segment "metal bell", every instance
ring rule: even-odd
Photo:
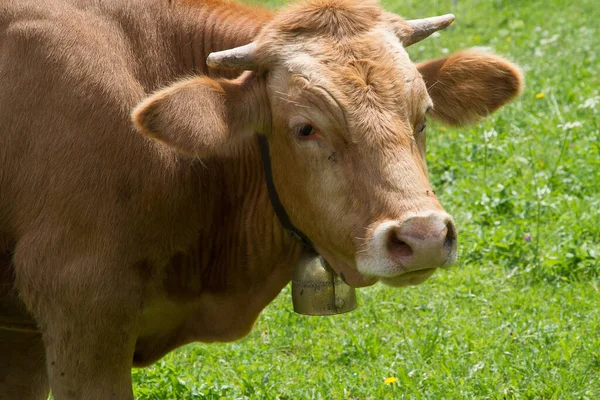
[[[340,314],[348,312],[357,308],[356,294],[355,289],[346,284],[334,271],[323,258],[315,254],[304,254],[298,264],[296,268],[292,282],[292,296],[294,311],[299,314],[319,316]]]

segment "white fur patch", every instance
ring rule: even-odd
[[[391,228],[401,226],[402,221],[395,221],[389,220],[381,223],[376,227],[366,249],[356,254],[356,260],[358,271],[365,276],[373,276],[383,278],[390,278],[395,277],[407,272],[404,267],[390,257],[388,249],[388,234]],[[403,220],[404,222],[414,217],[427,218],[435,214],[439,214],[441,218],[447,214],[434,210],[430,210],[423,212],[406,214]]]
[[[284,65],[290,72],[300,74],[308,79],[311,83],[329,88],[330,84],[324,73],[324,67],[317,59],[310,54],[319,54],[321,52],[316,49],[311,49],[309,45],[295,45],[284,46],[286,47],[281,50],[281,56],[284,61]]]
[[[408,54],[403,45],[395,34],[387,25],[383,24],[378,24],[374,30],[375,34],[383,39],[386,48],[395,55],[397,59],[399,64],[399,68],[403,69],[407,62],[411,62],[410,58]]]

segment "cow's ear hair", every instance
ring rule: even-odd
[[[137,130],[144,135],[160,141],[182,153],[198,157],[208,157],[226,152],[252,133],[257,122],[251,118],[262,114],[253,109],[256,102],[247,95],[249,85],[259,84],[242,78],[235,80],[216,80],[206,77],[196,77],[180,81],[151,95],[137,106],[132,113],[132,120]]]
[[[429,94],[433,101],[434,105],[432,116],[451,125],[463,125],[475,122],[481,118],[498,109],[519,95],[524,85],[523,75],[518,67],[499,56],[478,50],[468,50],[453,54],[448,57],[427,61],[417,64],[417,68],[424,78]]]

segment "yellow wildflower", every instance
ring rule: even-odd
[[[535,95],[536,100],[537,99],[541,99],[545,97],[544,93],[539,93]]]
[[[384,380],[384,384],[389,385],[393,384],[393,383],[397,382],[397,378],[395,377],[389,377]]]

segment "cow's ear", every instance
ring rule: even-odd
[[[519,95],[523,87],[523,76],[519,68],[506,60],[496,55],[477,50],[468,50],[453,54],[448,57],[427,61],[417,64],[417,68],[424,78],[429,93],[434,103],[432,116],[452,125],[462,125],[475,122],[482,117],[498,109]]]
[[[254,108],[266,104],[250,95],[263,92],[252,89],[251,85],[260,85],[257,79],[246,75],[234,80],[216,80],[206,77],[198,77],[180,81],[151,95],[137,106],[132,113],[132,119],[137,130],[144,135],[158,140],[183,153],[199,157],[208,157],[225,152],[256,131],[260,122],[256,118],[264,113]]]

